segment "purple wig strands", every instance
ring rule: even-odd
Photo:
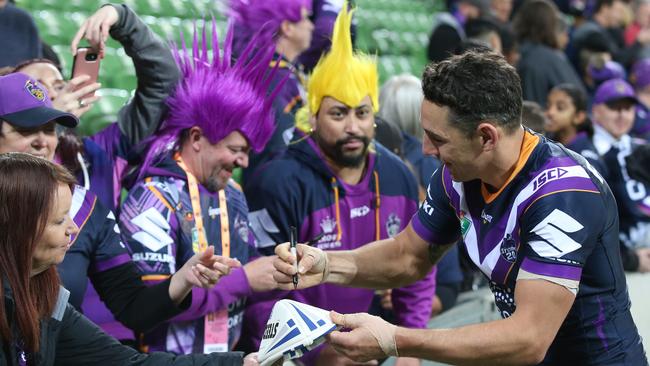
[[[305,8],[310,14],[312,9],[312,0],[228,0],[229,4],[229,16],[235,20],[235,27],[237,31],[234,42],[234,50],[237,52],[241,51],[256,32],[266,26],[263,35],[264,39],[274,39],[278,33],[281,24],[284,20],[295,23],[299,22],[302,18],[301,8]]]
[[[180,132],[195,126],[200,127],[208,140],[212,143],[218,142],[234,131],[238,131],[244,135],[254,151],[258,152],[262,150],[272,135],[274,127],[274,115],[272,109],[272,102],[286,79],[277,84],[273,91],[267,93],[278,66],[268,69],[274,53],[274,45],[268,42],[262,42],[262,34],[256,34],[233,65],[231,56],[233,33],[233,27],[230,23],[223,47],[223,54],[220,54],[216,24],[213,18],[212,23],[212,61],[209,56],[208,39],[204,25],[200,41],[195,27],[191,56],[183,40],[181,51],[172,45],[175,59],[183,77],[167,101],[169,111],[159,131],[145,142],[149,148],[141,168],[140,177],[144,175],[149,167],[165,153],[178,147]]]

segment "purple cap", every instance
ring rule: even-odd
[[[39,83],[23,73],[13,73],[0,77],[0,119],[4,120],[15,126],[26,128],[32,128],[40,126],[54,120],[61,125],[68,127],[76,127],[78,123],[77,116],[54,109],[45,89]]]
[[[631,76],[631,80],[636,88],[637,90],[642,89],[649,85],[650,85],[650,58],[646,58],[636,62],[632,69]]]
[[[596,91],[593,101],[593,104],[599,104],[617,101],[623,99],[627,99],[632,101],[638,103],[634,90],[631,85],[622,79],[610,79],[600,85]]]

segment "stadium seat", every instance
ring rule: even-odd
[[[123,89],[130,90],[135,89],[137,82],[135,74],[135,70],[131,60],[125,53],[123,49],[119,49],[107,48],[105,52],[105,56],[101,63],[99,80],[102,84],[103,87]]]
[[[50,44],[69,44],[78,29],[78,24],[71,18],[70,13],[64,13],[48,10],[42,10],[34,13],[33,16],[38,28],[41,38]]]

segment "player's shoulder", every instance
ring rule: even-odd
[[[557,180],[562,182],[566,189],[594,189],[602,191],[605,183],[604,179],[595,167],[594,168],[584,156],[540,135],[540,140],[538,145],[531,154],[529,161],[523,169],[523,173],[533,178],[530,181],[535,189],[539,188],[549,182]],[[582,180],[577,178],[585,178],[586,180]]]

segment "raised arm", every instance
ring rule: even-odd
[[[108,34],[122,44],[127,55],[132,59],[135,69],[138,83],[133,99],[119,111],[118,122],[121,132],[127,138],[129,145],[133,146],[152,134],[158,127],[166,111],[165,100],[178,82],[180,75],[168,45],[154,33],[148,27],[127,5],[110,4],[102,7],[82,25],[71,45],[74,55],[79,41],[83,38],[102,52]],[[113,15],[105,16],[105,12]]]
[[[130,9],[125,5],[119,5],[120,20],[110,31],[111,36],[122,44],[127,55],[131,57],[135,68],[138,84],[134,97],[129,103],[121,109],[118,115],[118,123],[122,132],[133,146],[152,134],[158,127],[167,110],[164,102],[178,82],[180,75],[168,45],[147,27],[141,19]]]

